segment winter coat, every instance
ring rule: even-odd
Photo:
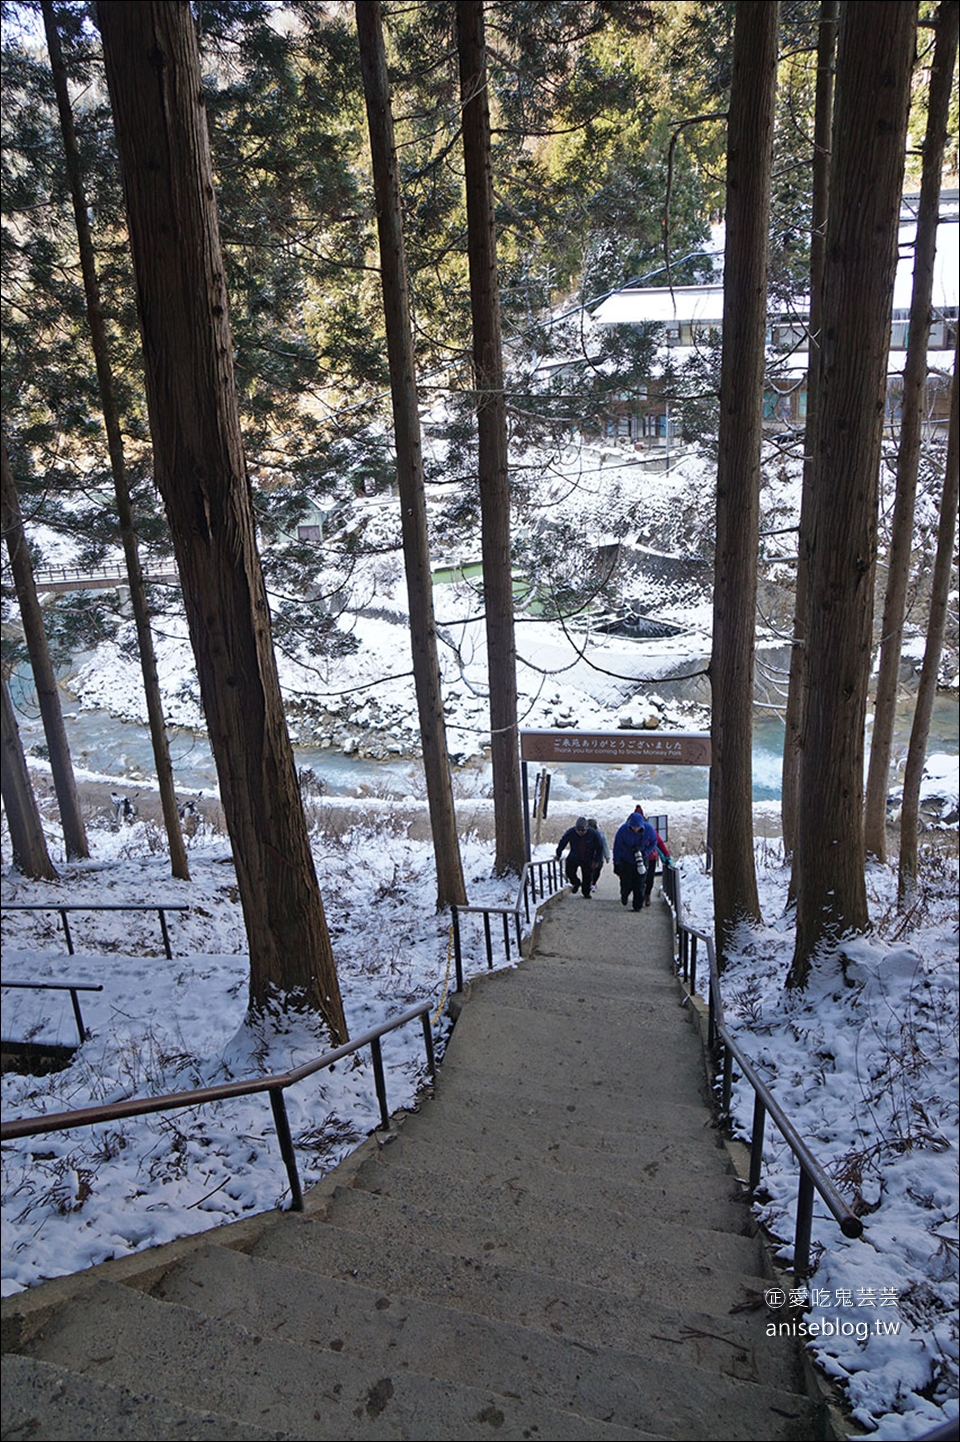
[[[618,830],[615,836],[613,851],[613,861],[615,873],[624,864],[644,864],[651,853],[657,852],[657,835],[653,827],[637,813],[632,813]]]
[[[568,845],[570,849],[570,859],[591,866],[602,859],[602,845],[597,832],[589,828],[584,833],[578,833],[575,827],[571,827],[562,836],[556,848],[557,860]]]

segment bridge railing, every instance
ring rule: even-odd
[[[95,566],[64,565],[39,569],[34,573],[34,580],[38,591],[75,587],[104,588],[115,582],[121,586],[129,583],[128,571],[125,562],[113,562]],[[178,571],[175,562],[171,559],[152,561],[141,559],[142,578],[146,581],[177,581]]]

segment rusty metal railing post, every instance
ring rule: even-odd
[[[451,908],[453,930],[454,934],[454,945],[456,988],[457,993],[463,991],[463,978],[462,955],[459,914],[458,907],[454,903]]]
[[[69,954],[74,955],[74,949],[65,909],[60,909],[59,912],[61,919]]]
[[[432,1080],[436,1080],[436,1065],[431,1023],[429,1012],[424,1012],[421,1017],[428,1071]]]
[[[172,952],[168,930],[165,918],[164,908],[160,907],[158,913],[163,938],[165,953],[167,958],[172,960]]]
[[[801,1160],[797,1202],[797,1216],[794,1255],[794,1274],[797,1278],[808,1275],[809,1269],[814,1187],[813,1178]]]
[[[389,1113],[387,1107],[385,1079],[380,1038],[375,1036],[371,1042],[371,1048],[376,1092],[380,1108],[381,1124],[384,1129],[389,1129]]]
[[[733,1054],[729,1046],[724,1045],[723,1050],[722,1097],[722,1107],[725,1114],[730,1114],[732,1091]]]
[[[760,1181],[762,1166],[762,1158],[766,1112],[766,1108],[760,1093],[755,1091],[751,1140],[749,1183],[749,1188],[752,1193],[756,1191]]]
[[[79,1039],[81,1044],[86,1040],[87,1036],[83,1021],[77,992],[75,988],[70,987],[70,995],[79,1035]]]
[[[295,1152],[290,1131],[282,1087],[269,1089],[269,1096],[282,1158],[286,1168],[291,1190],[291,1210],[303,1211],[303,1197],[297,1168]]]

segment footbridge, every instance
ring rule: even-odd
[[[66,566],[36,570],[34,577],[36,590],[41,593],[65,594],[72,591],[117,589],[129,586],[129,578],[126,566],[121,563],[112,563],[96,568],[86,568]],[[179,584],[179,576],[175,563],[171,560],[152,563],[142,562],[143,581],[153,583]]]

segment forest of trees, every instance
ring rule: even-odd
[[[598,591],[590,574],[572,585],[563,536],[539,524],[537,548],[516,541],[534,497],[515,455],[599,426],[613,401],[644,393],[657,359],[657,330],[620,327],[584,339],[581,307],[628,283],[691,284],[712,272],[703,250],[712,220],[727,221],[724,334],[698,367],[664,376],[687,431],[717,457],[716,515],[705,522],[714,556],[714,807],[731,821],[715,851],[717,953],[739,919],[756,915],[750,764],[767,297],[811,296],[810,376],[784,776],[784,835],[792,855],[798,943],[790,983],[801,986],[824,945],[868,924],[864,885],[868,852],[882,855],[889,754],[880,747],[864,828],[864,738],[869,684],[881,611],[887,673],[897,674],[922,436],[908,399],[923,392],[930,271],[943,173],[956,168],[957,1],[684,3],[657,0],[418,3],[42,3],[3,3],[3,525],[22,630],[4,624],[4,798],[16,863],[33,876],[54,874],[22,764],[5,678],[29,662],[41,691],[61,659],[114,633],[117,613],[97,591],[40,615],[30,573],[43,559],[36,534],[67,535],[82,566],[122,549],[129,577],[173,872],[186,876],[149,629],[164,601],[142,582],[139,554],[175,556],[250,940],[252,1007],[279,992],[321,1011],[336,1036],[345,1026],[283,712],[274,647],[349,648],[336,611],[347,586],[318,587],[315,550],[285,541],[318,502],[326,513],[323,568],[347,578],[369,542],[352,516],[358,494],[399,489],[390,549],[403,559],[410,605],[412,655],[441,907],[463,900],[430,586],[430,556],[470,527],[483,557],[498,872],[523,863],[513,620],[513,570],[527,561],[554,609],[580,610]],[[881,439],[901,196],[905,182],[922,194],[891,555],[880,557]],[[46,731],[69,854],[83,855],[86,841],[54,715]],[[943,496],[938,556],[953,556],[957,405],[951,444],[922,458]],[[950,559],[933,571],[928,691],[935,687]],[[423,452],[422,414],[443,413],[443,452]],[[900,862],[904,905],[916,880],[915,826]],[[889,708],[879,695],[873,743],[887,734]],[[425,485],[443,495],[426,514]]]

